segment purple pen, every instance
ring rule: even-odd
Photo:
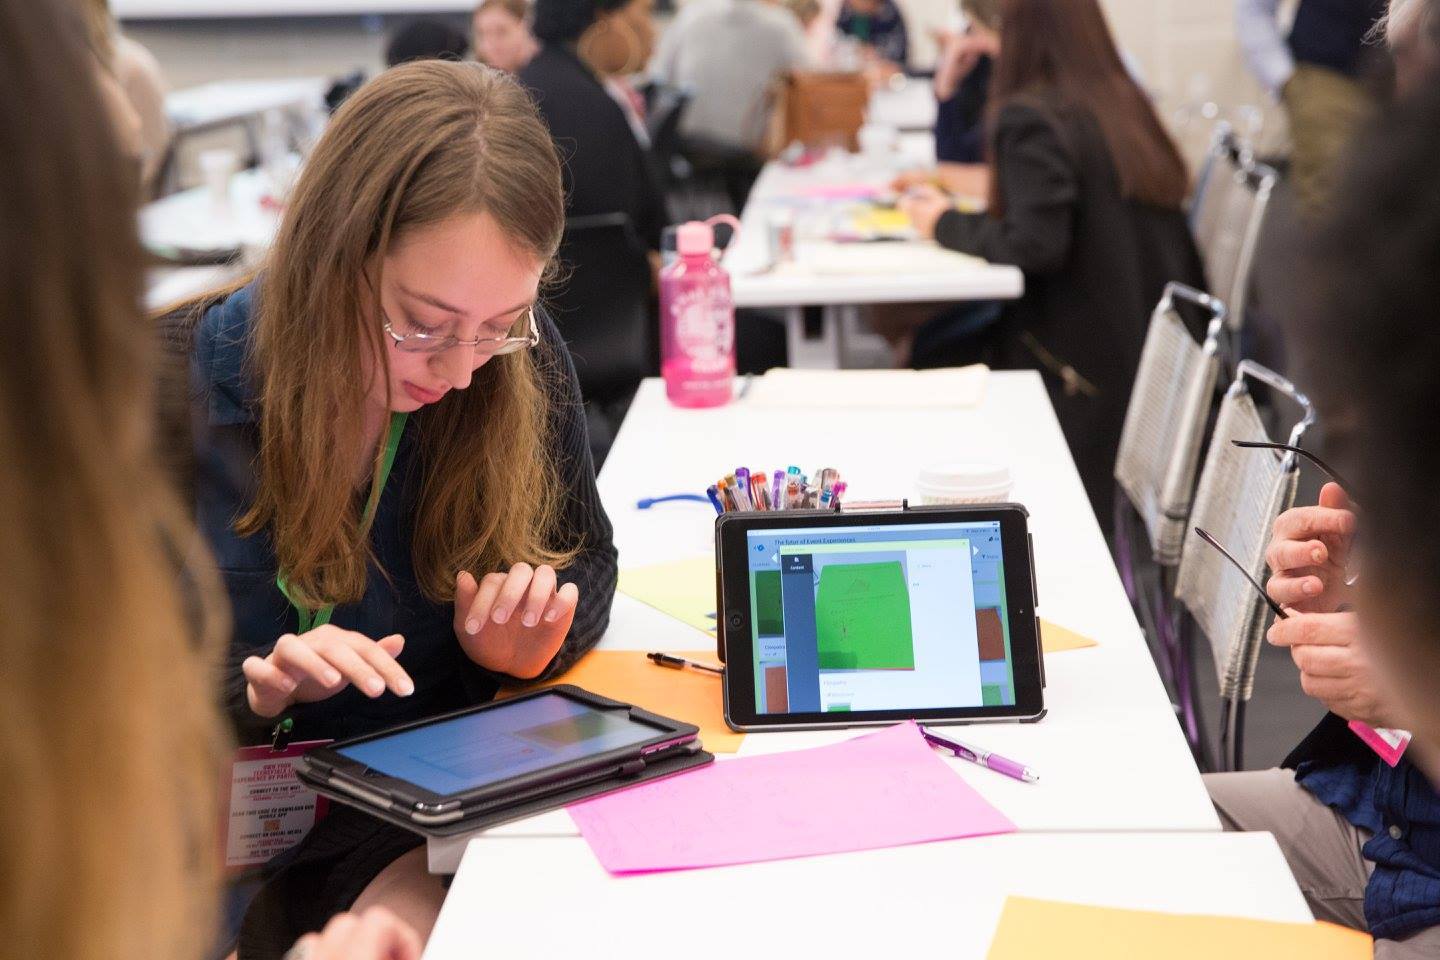
[[[773,474],[773,478],[771,498],[772,508],[776,510],[783,510],[785,507],[784,501],[785,481],[786,476],[785,471],[777,469]]]
[[[750,472],[748,468],[738,467],[734,473],[737,488],[736,495],[742,511],[748,511],[753,509],[753,503],[750,498],[751,489],[750,480]]]
[[[922,736],[931,744],[949,750],[956,756],[1018,780],[1029,783],[1038,782],[1039,776],[1024,764],[1008,759],[989,751],[940,736],[924,726],[919,726]]]

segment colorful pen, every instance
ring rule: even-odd
[[[700,663],[660,652],[650,652],[645,656],[658,666],[676,669],[689,668],[715,674],[723,674],[723,669],[709,665]]]
[[[940,736],[924,726],[919,726],[922,736],[931,744],[949,750],[956,756],[1021,781],[1029,783],[1037,783],[1040,777],[1027,766],[986,750]]]
[[[831,491],[831,498],[833,508],[838,511],[841,507],[841,499],[847,489],[847,483],[841,479],[835,483]]]
[[[736,489],[736,497],[742,511],[751,510],[753,506],[750,496],[750,473],[747,468],[741,467],[735,470],[734,474]]]
[[[717,514],[724,514],[724,507],[720,499],[717,485],[711,485],[707,490],[707,495]]]
[[[782,511],[785,507],[784,499],[785,481],[785,471],[778,469],[774,471],[771,495],[771,504],[773,509]]]

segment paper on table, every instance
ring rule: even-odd
[[[698,725],[704,748],[712,752],[735,753],[745,736],[730,730],[723,720],[722,680],[718,675],[691,669],[676,670],[660,667],[647,659],[643,650],[594,650],[583,657],[571,668],[552,682],[574,684],[592,692],[636,705],[664,716]],[[715,650],[701,651],[666,651],[693,661],[715,664]],[[502,695],[522,692],[514,689]]]
[[[713,557],[698,557],[680,561],[623,569],[619,573],[618,590],[714,637],[716,602],[715,562]]]
[[[978,406],[984,398],[989,369],[982,364],[956,368],[944,368],[921,371],[897,370],[853,370],[835,371],[776,368],[755,379],[750,386],[747,402],[752,405],[770,407],[830,409],[852,407],[885,408],[953,408]]]
[[[828,241],[800,243],[795,262],[777,266],[774,271],[777,275],[902,277],[920,274],[947,274],[984,267],[987,262],[980,258],[948,250],[929,243],[915,242],[859,244]]]
[[[912,721],[827,747],[730,760],[573,805],[568,809],[603,866],[613,873],[648,872],[782,859],[1015,831],[1014,825],[970,787],[927,744]]]
[[[1163,957],[1167,960],[1273,960],[1280,957],[1313,960],[1368,960],[1373,956],[1372,938],[1367,934],[1328,923],[1301,924],[1226,917],[1182,915],[1078,905],[1011,896],[1006,902],[986,960],[1031,960],[1038,957],[1064,957],[1068,960],[1106,960]]]
[[[1042,618],[1040,622],[1042,649],[1045,654],[1098,646],[1098,641]]]
[[[680,561],[627,569],[620,572],[619,590],[634,598],[714,637],[715,620],[709,615],[715,613],[714,560],[710,557],[699,557]],[[1042,648],[1046,654],[1097,646],[1097,641],[1041,618]]]

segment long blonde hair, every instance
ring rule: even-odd
[[[549,135],[528,96],[512,79],[480,64],[423,61],[392,68],[363,87],[337,113],[306,165],[262,274],[250,357],[260,389],[259,484],[253,505],[235,527],[243,536],[269,531],[292,598],[313,607],[356,600],[364,593],[369,549],[349,457],[338,452],[361,449],[365,358],[387,358],[378,305],[379,267],[395,239],[407,230],[475,212],[488,212],[513,244],[549,264],[565,226],[559,161]],[[528,351],[493,358],[476,372],[472,385],[415,414],[423,476],[411,552],[423,594],[437,602],[452,598],[458,570],[480,571],[519,561],[566,565],[575,551],[559,542],[557,472],[549,451],[546,371]]]
[[[194,960],[213,933],[221,734],[213,699],[219,678],[204,653],[206,581],[202,565],[184,579],[178,570],[197,543],[153,458],[151,337],[139,310],[144,265],[136,232],[137,189],[106,122],[80,12],[67,0],[0,3],[0,144],[0,310],[11,328],[0,361],[0,758],[7,786],[0,810],[0,955],[51,960]]]

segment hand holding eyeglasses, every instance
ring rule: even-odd
[[[571,582],[559,586],[556,571],[546,564],[535,567],[522,562],[514,565],[508,573],[492,572],[478,580],[467,570],[457,575],[454,630],[463,650],[472,661],[485,669],[523,679],[536,677],[554,657],[570,628],[578,601],[578,587]]]
[[[1294,508],[1283,513],[1275,522],[1273,536],[1266,552],[1266,561],[1272,572],[1266,591],[1274,601],[1302,613],[1332,613],[1350,599],[1345,567],[1350,555],[1356,528],[1356,515],[1345,491],[1333,481],[1322,488],[1318,505]]]

